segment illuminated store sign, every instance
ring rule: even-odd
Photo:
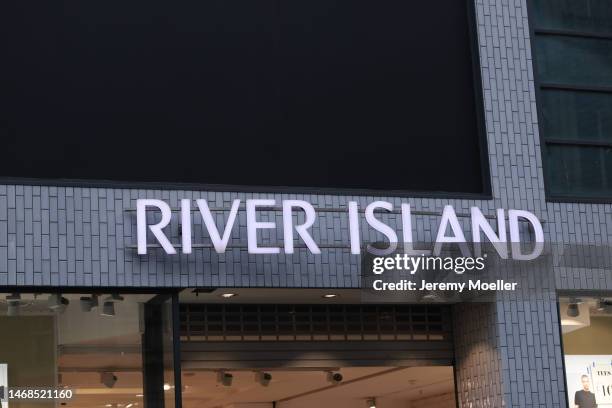
[[[481,243],[486,241],[490,242],[502,259],[529,260],[538,257],[543,249],[544,236],[541,224],[535,215],[527,211],[511,209],[497,209],[497,232],[495,232],[479,208],[473,206],[470,211],[471,241],[467,240],[453,206],[447,205],[444,209],[440,220],[434,245],[430,253],[437,256],[442,251],[444,244],[460,244],[473,243],[475,248]],[[293,254],[295,250],[294,239],[300,238],[312,254],[320,254],[321,250],[309,231],[314,224],[317,216],[315,208],[309,202],[301,200],[281,200],[282,213],[283,247],[275,246],[264,246],[258,241],[257,234],[258,230],[275,230],[279,227],[274,221],[263,221],[258,218],[258,213],[279,205],[275,199],[248,199],[245,204],[246,210],[248,253],[253,254]],[[346,214],[348,221],[349,237],[351,254],[357,255],[361,253],[360,224],[365,221],[367,225],[385,236],[389,243],[389,248],[382,250],[367,244],[367,251],[379,255],[394,252],[400,242],[405,251],[412,251],[413,238],[412,233],[412,217],[410,204],[406,203],[400,205],[402,230],[400,234],[376,217],[377,213],[383,211],[390,212],[396,210],[391,202],[377,201],[371,203],[364,208],[365,220],[361,220],[360,209],[357,202],[349,202]],[[147,234],[149,230],[167,254],[177,254],[177,250],[163,230],[169,225],[172,218],[172,211],[170,205],[164,201],[156,199],[138,199],[137,204],[137,224],[138,254],[147,255]],[[217,253],[225,253],[242,203],[239,199],[234,200],[225,217],[226,222],[223,227],[218,226],[206,200],[198,199],[195,204],[207,230],[212,244]],[[185,254],[192,254],[192,199],[182,199],[180,211],[181,235],[181,251]],[[534,244],[530,252],[523,252],[519,227],[519,220],[531,224],[534,235]],[[161,219],[152,225],[147,223],[146,211],[155,211],[161,213]],[[293,215],[297,212],[304,213],[304,222],[295,225]]]
[[[493,229],[479,208],[473,206],[470,211],[471,225],[471,241],[468,241],[453,207],[447,204],[442,213],[432,253],[439,256],[444,244],[465,244],[470,242],[476,245],[482,242],[482,235],[491,243],[501,258],[506,259],[528,260],[536,258],[542,253],[544,238],[542,227],[537,217],[529,211],[497,209],[497,234]],[[262,246],[256,235],[259,230],[275,230],[278,226],[274,221],[261,221],[258,217],[258,212],[276,206],[278,201],[270,199],[246,199],[246,210],[248,253],[253,254],[293,254],[295,249],[294,237],[301,239],[312,254],[320,254],[321,250],[309,232],[317,217],[315,209],[309,202],[301,200],[281,200],[282,211],[283,247]],[[170,223],[172,216],[170,205],[164,201],[153,199],[139,199],[137,203],[138,254],[143,255],[147,254],[147,231],[151,231],[155,239],[168,254],[172,255],[178,252],[163,231]],[[216,253],[222,253],[226,251],[242,200],[235,199],[227,213],[225,225],[221,230],[215,221],[207,200],[194,200]],[[365,221],[370,227],[384,235],[389,242],[389,248],[385,250],[376,249],[371,245],[366,246],[368,252],[380,255],[394,251],[400,242],[397,231],[377,218],[376,211],[394,211],[393,203],[385,201],[376,201],[365,206]],[[180,218],[181,222],[181,252],[190,255],[192,251],[192,200],[184,198],[181,202]],[[347,209],[351,254],[358,256],[361,252],[360,225],[363,221],[359,215],[360,209],[357,202],[350,201]],[[412,250],[412,217],[410,204],[402,204],[400,208],[402,221],[401,242],[405,250]],[[529,222],[535,234],[535,244],[530,253],[523,253],[520,243],[519,220]],[[151,210],[161,212],[161,218],[156,224],[147,224],[146,212]],[[300,210],[305,216],[305,220],[299,224],[294,224],[293,214]],[[511,250],[507,251],[509,241]]]

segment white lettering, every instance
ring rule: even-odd
[[[538,257],[542,253],[544,240],[543,229],[537,217],[530,212],[521,210],[508,210],[509,218],[510,236],[513,260],[532,260]],[[526,219],[531,225],[534,231],[535,237],[535,245],[533,251],[529,254],[523,254],[521,249],[520,240],[519,224],[518,219],[521,218]]]
[[[237,199],[233,201],[231,210],[223,232],[223,237],[221,237],[218,229],[209,207],[207,201],[199,198],[196,202],[216,252],[219,253],[224,253],[226,250],[240,205],[241,200]]]
[[[256,211],[258,206],[273,207],[277,201],[270,199],[252,199],[246,201],[247,221],[247,229],[248,251],[251,254],[276,254],[280,253],[280,248],[276,247],[259,247],[257,240],[257,229],[276,229],[276,224],[273,222],[257,222]]]
[[[484,216],[480,209],[476,207],[471,207],[471,214],[472,236],[473,243],[477,244],[481,242],[480,232],[482,231],[490,242],[492,243],[499,256],[503,259],[508,259],[507,237],[505,219],[505,213],[503,209],[497,209],[497,213],[498,235],[496,235],[489,223]],[[481,256],[480,245],[475,245],[476,256]]]
[[[295,230],[305,243],[309,250],[314,254],[320,254],[321,252],[319,248],[307,230],[314,224],[316,217],[315,211],[313,207],[310,203],[300,200],[285,200],[283,203],[283,215],[284,237],[285,253],[290,254],[294,254],[293,218],[292,216],[294,207],[300,208],[304,211],[306,219],[303,224],[295,226]]]
[[[138,251],[139,255],[147,255],[147,220],[146,222],[147,207],[155,207],[160,210],[162,215],[161,220],[157,224],[148,226],[155,237],[167,254],[176,254],[176,251],[162,230],[164,228],[171,222],[171,210],[168,204],[161,200],[153,199],[139,199],[137,202],[137,229]]]
[[[348,203],[349,215],[349,228],[350,238],[351,254],[356,255],[360,255],[360,233],[359,228],[358,207],[358,203],[353,201]]]
[[[460,225],[456,214],[452,206],[446,205],[444,208],[435,243],[433,253],[436,257],[440,254],[443,243],[466,243],[465,237]],[[449,237],[446,234],[446,229],[450,225],[453,235]],[[466,251],[464,247],[461,247],[462,251]]]
[[[379,208],[389,211],[393,211],[393,207],[391,203],[383,201],[377,201],[370,204],[366,207],[365,214],[366,221],[370,226],[384,235],[388,239],[390,244],[388,248],[382,250],[370,245],[367,246],[368,252],[380,256],[390,254],[396,249],[398,241],[397,235],[392,228],[378,220],[374,215],[374,211]]]

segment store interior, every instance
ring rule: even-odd
[[[603,294],[596,296],[586,296],[579,294],[562,296],[559,303],[562,328],[562,340],[568,396],[569,402],[578,402],[585,394],[600,408],[612,408],[612,297],[608,294]]]
[[[146,294],[26,294],[0,293],[0,372],[6,371],[5,387],[55,387],[72,390],[74,394],[70,400],[43,401],[10,401],[10,408],[50,407],[109,408],[136,408],[146,406],[143,360],[143,339],[144,327],[143,306],[156,295]],[[382,408],[455,407],[454,373],[452,365],[376,365],[351,362],[344,364],[313,366],[309,359],[309,353],[317,353],[315,342],[300,358],[286,365],[276,363],[267,368],[259,362],[253,367],[248,367],[248,360],[236,366],[200,367],[189,365],[181,372],[183,406],[187,408],[251,408],[284,407],[288,408],[311,407],[375,407]],[[232,292],[221,290],[208,293],[197,293],[191,290],[181,296],[181,302],[228,303],[234,302],[305,303],[354,303],[360,301],[355,291],[262,291],[236,290]],[[172,407],[174,391],[173,372],[170,368],[164,374],[165,407]]]

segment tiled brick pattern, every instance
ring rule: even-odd
[[[348,254],[347,219],[343,212],[320,212],[313,233],[317,242],[328,244],[321,256],[312,256],[301,250],[293,256],[249,256],[244,248],[246,237],[244,211],[227,254],[218,255],[207,249],[196,249],[192,256],[166,256],[157,250],[144,257],[137,256],[135,249],[135,199],[148,197],[165,199],[176,209],[180,198],[207,198],[212,206],[229,208],[232,198],[244,199],[264,195],[184,191],[23,186],[0,186],[0,285],[157,287],[230,286],[261,287],[359,287],[359,259]],[[411,199],[414,211],[440,212],[444,204],[454,205],[458,213],[466,214],[474,204],[490,215],[497,207],[529,209],[544,220],[547,241],[567,244],[610,245],[612,237],[612,205],[552,204],[545,202],[535,100],[526,0],[475,0],[493,200]],[[492,306],[460,306],[455,314],[457,353],[457,377],[461,407],[566,407],[555,298],[544,296],[528,303],[505,298]],[[591,266],[587,268],[563,261],[566,252],[558,250],[559,264],[554,270],[558,288],[612,289],[611,268]],[[398,204],[409,200],[395,197],[361,197],[273,194],[265,197],[307,199],[320,209],[345,208],[348,200],[357,200],[361,206],[381,198]],[[438,219],[427,215],[418,215],[414,227],[418,241],[432,241]],[[263,234],[265,241],[281,243],[279,231]],[[362,226],[363,241],[375,241],[379,236]],[[194,227],[196,242],[206,242],[199,221]],[[175,220],[171,226],[173,241],[178,242],[178,226]],[[388,215],[385,220],[401,229],[396,215]],[[266,215],[280,220],[279,212]]]
[[[455,372],[457,380],[457,397],[460,407],[501,407],[503,403],[501,367],[500,355],[497,348],[498,338],[494,303],[464,303],[453,306],[453,312],[455,347]]]

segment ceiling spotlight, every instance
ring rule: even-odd
[[[113,388],[115,385],[118,379],[116,375],[114,373],[110,372],[104,372],[100,374],[100,382],[108,388]]]
[[[12,294],[6,296],[7,304],[7,316],[12,317],[18,316],[20,314],[21,298],[20,294]]]
[[[600,312],[608,313],[612,313],[612,301],[607,300],[603,298],[598,301],[596,309]]]
[[[89,312],[92,310],[93,306],[93,299],[90,297],[81,297],[80,300],[80,305],[81,311],[85,312]]]
[[[221,383],[224,386],[228,387],[232,385],[233,378],[232,374],[221,371],[217,373],[217,382]]]
[[[110,301],[105,301],[107,302],[104,302],[101,314],[103,316],[108,316],[110,317],[115,316],[115,311],[114,302]]]
[[[272,375],[270,373],[266,372],[257,372],[256,375],[256,381],[260,383],[262,386],[267,387],[270,383],[272,379]]]
[[[124,299],[121,295],[117,294],[112,294],[104,300],[107,302],[119,302],[124,300]]]
[[[570,317],[577,317],[580,315],[579,304],[577,303],[569,303],[568,306],[567,311],[567,315]]]
[[[55,311],[59,313],[63,313],[69,304],[69,300],[64,297],[61,296],[61,294],[52,294],[49,296],[48,303],[48,307],[53,311]]]
[[[335,385],[340,383],[343,379],[343,377],[341,373],[337,372],[330,372],[332,371],[328,372],[326,377],[328,382],[329,382]]]
[[[226,299],[227,299],[238,296],[238,294],[234,293],[224,293],[219,296]]]
[[[595,308],[596,310],[601,312],[605,310],[605,298],[604,300],[603,298],[598,300],[597,305]]]
[[[6,296],[6,300],[10,302],[13,301],[20,301],[21,299],[21,295],[18,293],[14,293]]]
[[[329,293],[331,294],[326,294],[322,295],[322,298],[329,299],[335,298],[340,296],[339,295],[334,293]]]
[[[376,408],[376,399],[374,398],[369,398],[366,400],[367,406],[369,408]]]
[[[163,386],[164,391],[168,391],[173,387],[170,384],[166,383]]]

